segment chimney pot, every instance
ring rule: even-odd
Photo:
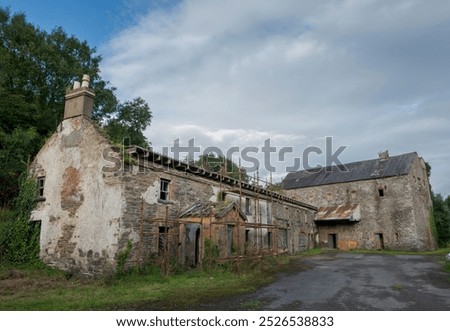
[[[379,155],[379,159],[382,160],[387,160],[389,157],[389,153],[387,149],[386,151],[382,151],[378,153]]]
[[[90,80],[90,76],[86,74],[84,74],[82,79],[82,83],[81,87],[89,87]]]
[[[80,88],[81,84],[79,81],[74,81],[73,88],[73,89],[77,89]]]

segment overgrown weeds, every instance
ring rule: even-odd
[[[134,271],[123,273],[119,276],[115,275],[106,276],[100,279],[82,279],[75,276],[67,278],[65,273],[47,267],[39,268],[35,266],[21,267],[4,267],[0,269],[0,310],[110,310],[114,309],[127,310],[180,310],[191,309],[200,303],[226,296],[239,294],[251,291],[273,280],[279,266],[288,262],[287,258],[264,258],[260,261],[242,263],[239,273],[233,272],[229,266],[217,266],[208,270],[196,269],[173,273],[169,276],[165,275],[160,268],[150,265]]]
[[[7,220],[0,222],[0,260],[5,264],[29,265],[34,264],[38,265],[42,263],[38,260],[39,248],[40,224],[34,222],[30,222],[30,218],[31,212],[36,205],[37,189],[35,181],[25,176],[20,181],[20,192],[13,204],[13,208],[14,212],[2,212],[2,216],[6,215]]]

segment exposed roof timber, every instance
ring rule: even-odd
[[[226,176],[224,176],[216,172],[212,172],[200,167],[177,160],[173,159],[166,155],[160,154],[150,149],[145,149],[138,146],[129,146],[125,151],[134,157],[142,158],[148,161],[165,167],[172,166],[174,169],[179,170],[196,175],[207,177],[217,181],[225,183],[238,189],[240,184],[239,180]],[[313,206],[282,195],[276,192],[259,187],[245,182],[241,182],[241,188],[247,190],[247,192],[251,192],[256,193],[279,200],[287,202],[304,207],[305,208],[313,210],[317,210],[317,208]]]

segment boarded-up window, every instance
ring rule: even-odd
[[[233,237],[234,227],[233,225],[227,225],[227,245],[228,255],[230,255],[234,253],[236,249],[234,245]]]
[[[280,229],[279,232],[278,240],[279,242],[278,246],[281,248],[286,249],[288,248],[288,234],[287,229]]]
[[[306,250],[307,248],[308,241],[308,237],[305,233],[301,232],[299,236],[299,250]]]

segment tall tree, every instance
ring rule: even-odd
[[[118,105],[116,110],[111,117],[106,120],[105,130],[112,140],[117,143],[134,144],[143,147],[148,147],[149,143],[143,132],[151,123],[152,116],[148,104],[141,98],[139,97]]]
[[[133,116],[136,116],[145,123],[145,127],[150,124],[151,114],[146,117],[141,113],[149,108],[141,98],[136,102],[120,104],[115,94],[115,88],[101,78],[99,66],[102,57],[96,54],[96,49],[89,47],[86,41],[80,41],[74,36],[70,36],[61,28],[56,28],[50,34],[27,22],[24,14],[11,14],[9,9],[0,8],[0,193],[0,207],[9,204],[13,197],[17,195],[19,175],[26,169],[27,160],[34,156],[48,136],[53,132],[63,117],[65,89],[75,80],[79,80],[83,74],[90,74],[91,85],[96,95],[94,102],[93,120],[102,125],[107,124],[114,125],[127,130],[126,125],[135,125],[126,133],[143,140],[142,127],[133,122]],[[137,107],[138,111],[129,111],[126,119],[121,119],[130,107]]]
[[[434,220],[436,228],[437,236],[436,240],[439,247],[446,247],[450,242],[450,195],[444,200],[440,193],[436,195],[432,192],[433,208],[433,212]]]
[[[241,167],[239,167],[236,163],[229,159],[224,157],[218,156],[212,153],[208,154],[200,155],[199,159],[193,162],[195,165],[203,168],[209,171],[220,173],[226,176],[246,182],[250,179],[245,169]]]

